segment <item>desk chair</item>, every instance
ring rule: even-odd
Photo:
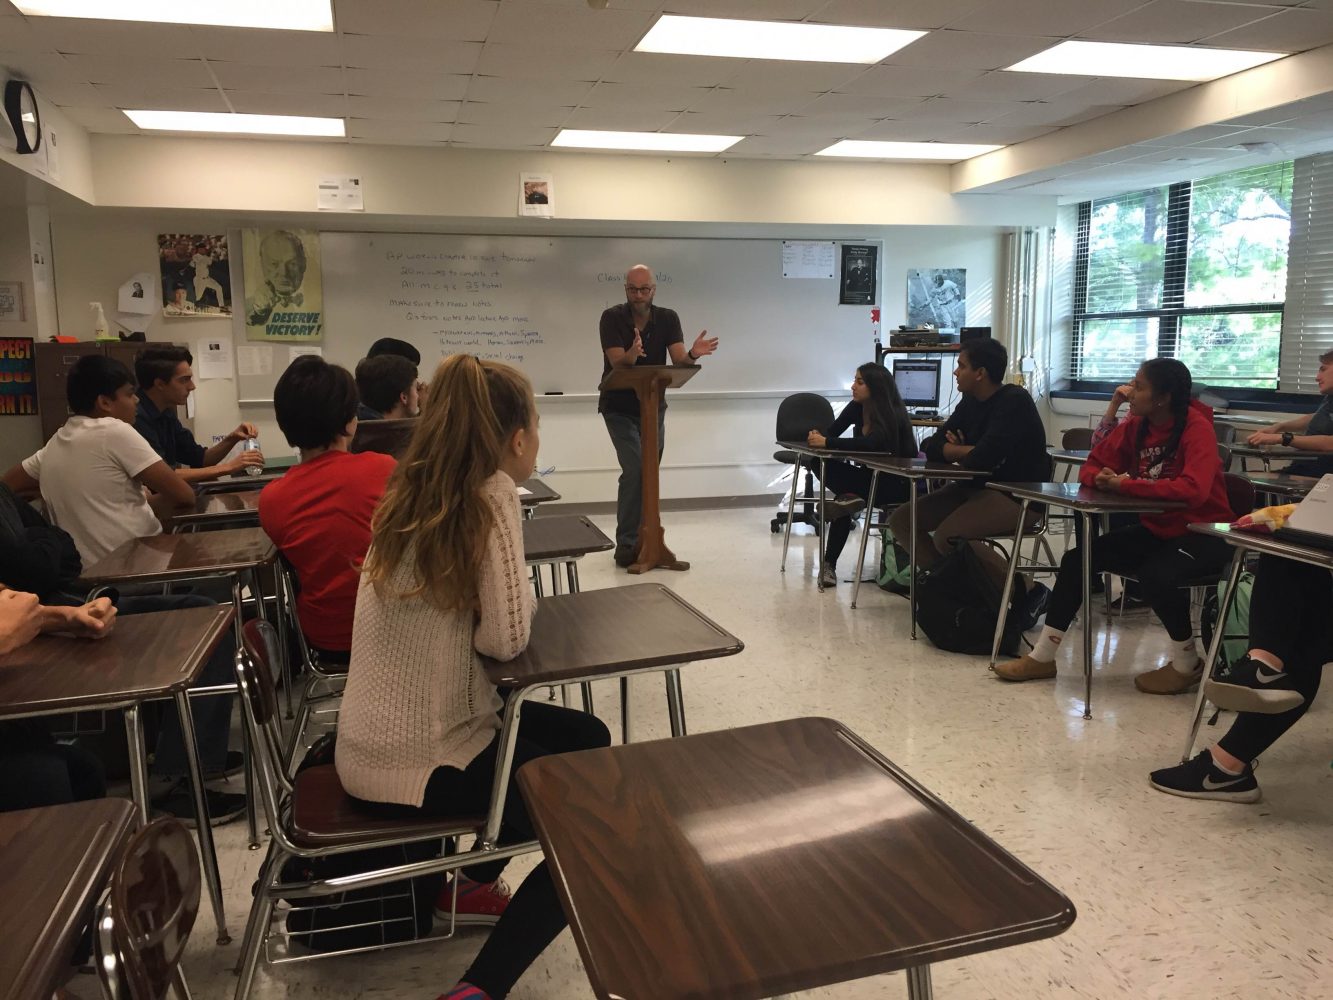
[[[299,586],[294,567],[283,557],[279,556],[280,577],[284,606],[290,621],[289,635],[294,636],[305,679],[298,701],[285,759],[289,774],[298,764],[307,745],[304,736],[313,716],[321,716],[318,720],[330,730],[337,727],[337,707],[318,708],[340,700],[349,665],[340,663],[324,663],[311,648],[304,635],[296,612],[296,592]],[[292,718],[290,702],[290,690],[296,671],[285,673],[284,681],[287,686],[288,718]],[[287,650],[279,636],[279,649]],[[327,690],[319,692],[320,685],[327,685]]]
[[[787,396],[779,406],[776,419],[776,440],[805,442],[809,430],[827,428],[834,422],[833,406],[819,394],[802,392]],[[779,511],[770,523],[772,533],[777,534],[789,518],[793,523],[803,523],[818,529],[819,519],[812,505],[821,499],[824,484],[820,483],[820,494],[814,494],[813,469],[805,465],[805,482],[804,493],[795,497],[790,511]],[[799,455],[784,449],[774,452],[774,460],[792,466],[791,475],[799,478],[803,465]],[[804,505],[799,515],[795,509],[796,501]]]
[[[112,875],[111,884],[98,909],[95,938],[98,975],[110,1000],[162,1000],[173,987],[179,1000],[191,997],[179,965],[199,909],[201,881],[198,857],[190,834],[178,820],[166,818],[151,822],[132,837]]]
[[[1065,450],[1091,450],[1094,432],[1092,428],[1084,427],[1066,429],[1062,433],[1061,448]]]
[[[276,635],[269,623],[254,620],[245,624],[244,649],[238,652],[236,666],[246,727],[251,732],[259,790],[272,837],[259,872],[239,961],[236,1000],[247,1000],[261,957],[273,965],[317,957],[381,950],[395,946],[448,939],[456,927],[451,916],[449,934],[308,955],[273,956],[270,949],[275,909],[283,900],[318,900],[359,890],[388,885],[413,877],[454,870],[481,861],[510,857],[536,849],[533,841],[485,850],[474,849],[354,875],[283,882],[283,867],[293,858],[313,859],[384,847],[398,847],[426,841],[443,841],[452,846],[458,837],[476,834],[487,818],[479,815],[451,818],[389,818],[365,812],[343,788],[333,764],[309,767],[290,778],[283,767],[283,741],[278,721],[279,712],[270,666],[277,654]],[[320,934],[336,933],[339,928],[322,922]],[[337,917],[337,899],[324,907]]]

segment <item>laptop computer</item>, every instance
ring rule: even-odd
[[[1325,550],[1333,551],[1333,474],[1326,474],[1298,504],[1285,525],[1274,532],[1274,538]]]

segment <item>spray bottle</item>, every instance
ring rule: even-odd
[[[109,327],[101,302],[92,302],[89,307],[95,311],[95,315],[93,327],[94,339],[100,341],[116,339],[110,334]]]

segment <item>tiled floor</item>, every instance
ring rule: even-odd
[[[655,575],[747,642],[739,657],[690,665],[683,673],[689,725],[694,732],[801,715],[828,715],[843,721],[1065,892],[1080,911],[1073,928],[1060,938],[937,966],[933,973],[938,994],[956,1000],[1045,997],[1222,998],[1333,997],[1329,944],[1333,936],[1333,782],[1327,708],[1319,705],[1265,760],[1258,774],[1266,799],[1252,806],[1181,800],[1150,790],[1146,772],[1177,759],[1193,698],[1157,698],[1136,693],[1129,677],[1158,663],[1166,636],[1142,617],[1118,623],[1108,639],[1098,615],[1093,721],[1081,719],[1082,682],[1068,642],[1058,680],[1010,686],[992,678],[983,659],[946,654],[907,638],[907,603],[871,587],[863,588],[860,610],[851,611],[849,583],[821,596],[814,587],[815,549],[810,535],[794,538],[788,571],[778,574],[781,536],[768,534],[768,509],[669,514],[669,542],[693,567],[688,573]],[[431,999],[455,982],[480,943],[475,931],[455,941],[259,971],[255,998]],[[516,1000],[571,1000],[591,996],[573,942],[566,933],[540,958],[511,995]],[[230,997],[239,943],[217,949],[207,908],[203,909],[185,962],[195,997]],[[239,942],[259,857],[245,849],[241,823],[218,831],[231,931]],[[643,677],[635,681],[634,700],[639,738],[667,735],[662,684]],[[831,987],[808,996],[862,998],[906,996],[901,975]],[[638,582],[613,569],[609,555],[584,560],[583,589]],[[597,685],[598,707],[614,723],[614,687]],[[514,880],[531,862],[511,865]]]

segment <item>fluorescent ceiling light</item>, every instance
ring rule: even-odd
[[[12,0],[21,13],[28,15],[236,27],[322,31],[334,31],[331,0],[208,0],[204,2],[181,2],[177,0]]]
[[[820,156],[913,160],[932,160],[956,162],[999,149],[999,145],[949,143],[849,140],[843,140],[815,153]]]
[[[345,135],[344,121],[339,118],[329,118],[227,113],[215,113],[149,110],[125,110],[124,114],[140,129],[172,131],[266,135],[341,137]]]
[[[636,47],[634,51],[724,57],[843,63],[874,64],[923,36],[927,32],[895,29],[668,15],[663,15]]]
[[[1009,67],[1008,71],[1105,77],[1160,79],[1202,82],[1224,77],[1284,57],[1286,53],[1180,46],[1080,41],[1065,41]]]
[[[551,143],[555,146],[579,148],[689,152],[719,152],[727,149],[741,140],[744,136],[649,132],[562,129]]]

